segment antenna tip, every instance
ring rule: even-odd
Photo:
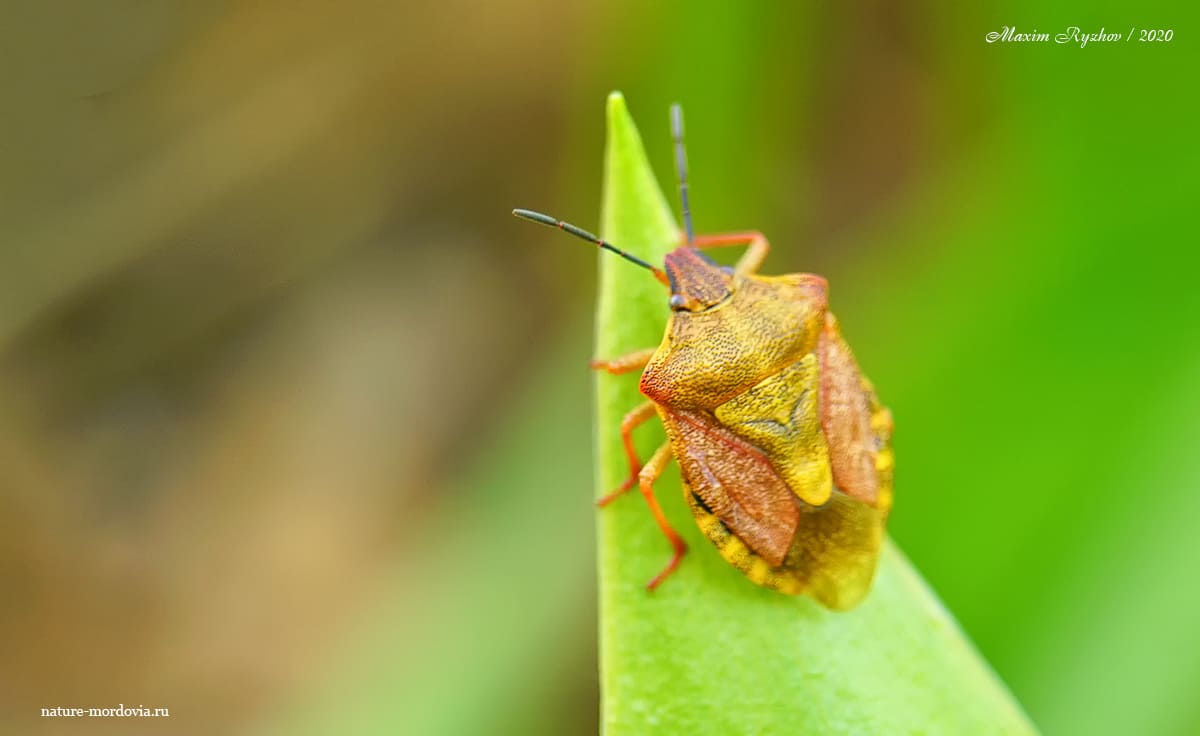
[[[536,222],[553,227],[557,227],[558,223],[555,219],[547,215],[526,209],[516,208],[511,211],[515,217]]]
[[[670,116],[672,129],[677,135],[681,135],[683,131],[683,115],[681,105],[678,103],[673,103],[670,108]]]

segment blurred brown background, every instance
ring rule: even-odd
[[[564,13],[553,5],[252,3],[159,5],[129,2],[7,9],[3,33],[5,106],[0,271],[0,544],[6,603],[0,610],[0,706],[19,732],[52,726],[31,717],[41,707],[170,706],[172,732],[223,733],[245,723],[318,671],[388,571],[436,567],[444,552],[426,526],[447,512],[450,479],[488,433],[501,433],[503,403],[530,352],[554,337],[565,322],[552,250],[494,246],[513,236],[507,211],[518,196],[550,199],[567,73],[542,61],[564,53],[566,41],[518,19],[520,12]],[[54,724],[52,732],[125,732],[128,719]],[[574,494],[586,507],[587,483],[580,477]]]

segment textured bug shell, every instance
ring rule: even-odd
[[[710,261],[672,254],[667,261],[673,291],[701,309],[673,311],[663,341],[642,374],[641,391],[655,402],[682,473],[686,495],[700,527],[727,560],[756,583],[788,593],[809,593],[830,608],[850,608],[867,592],[874,572],[892,499],[891,416],[860,371],[827,306],[825,279],[805,273],[772,277],[730,275]],[[719,277],[727,284],[723,300],[712,303]]]
[[[674,311],[668,322],[664,339],[644,371],[641,382],[641,392],[658,403],[680,408],[712,410],[816,349],[825,310],[825,281],[819,277],[801,274],[776,277],[733,277],[731,294],[721,303],[700,312]]]

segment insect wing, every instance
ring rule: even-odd
[[[829,456],[836,485],[851,497],[881,510],[885,517],[891,506],[892,486],[891,414],[879,401],[870,383],[862,374],[832,315],[828,314],[820,345],[821,359],[821,422],[829,447]]]
[[[706,416],[697,412],[664,410],[663,418],[685,481],[701,506],[719,519],[755,553],[773,567],[781,565],[787,556],[800,519],[800,513],[795,496],[764,454]]]

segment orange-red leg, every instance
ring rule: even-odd
[[[601,498],[596,504],[602,507],[607,505],[620,496],[631,489],[638,479],[642,466],[633,443],[632,434],[633,429],[642,424],[655,414],[655,406],[653,402],[646,401],[628,413],[621,422],[621,433],[624,446],[630,467],[630,476],[616,490]]]
[[[643,368],[649,361],[657,348],[649,348],[630,353],[610,360],[598,359],[591,360],[590,367],[599,370],[604,370],[613,375],[618,375]]]
[[[639,486],[658,525],[671,544],[674,550],[673,557],[664,569],[648,583],[647,588],[652,591],[677,568],[687,549],[687,545],[670,524],[666,518],[653,492],[653,484],[661,475],[672,457],[670,443],[663,443],[639,473]]]
[[[736,273],[743,276],[755,273],[765,259],[770,249],[769,243],[763,234],[757,231],[742,232],[712,235],[700,235],[695,237],[691,245],[697,248],[722,247],[728,246],[747,245],[748,249],[739,260],[735,268]]]

